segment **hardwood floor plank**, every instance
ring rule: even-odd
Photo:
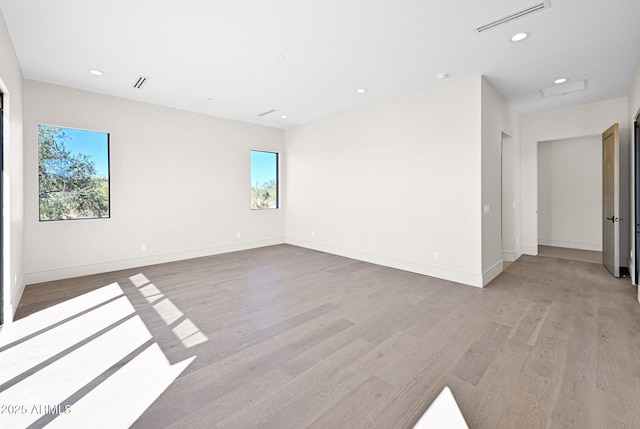
[[[488,322],[475,319],[474,323],[465,322],[458,324],[451,321],[472,320],[474,316],[467,309],[458,307],[453,311],[443,318],[435,327],[417,339],[411,347],[405,349],[396,361],[377,370],[374,374],[391,385],[397,387],[401,387],[416,377],[424,377],[434,383],[443,377],[447,370],[454,365],[469,346],[469,342],[475,341],[485,329]],[[434,344],[439,344],[435,348]]]
[[[511,328],[491,321],[480,338],[475,341],[467,350],[458,361],[457,365],[449,372],[453,375],[475,386],[481,380],[490,364],[491,364],[497,355],[502,344],[508,337]]]
[[[349,365],[348,374],[341,382],[346,384],[350,388],[355,388],[382,368],[389,366],[397,366],[407,350],[412,348],[416,341],[415,337],[401,331],[396,333]]]
[[[596,349],[595,338],[575,337],[570,338],[564,366],[559,377],[560,382],[557,386],[558,392],[551,416],[552,420],[570,427],[595,428],[596,414],[593,404],[595,400],[594,396],[596,384]]]
[[[166,420],[162,422],[155,421],[149,418],[149,412],[137,423],[141,427],[151,427],[155,424],[159,424],[168,429],[203,427],[219,422],[230,416],[245,412],[259,397],[269,397],[273,392],[292,380],[292,377],[279,368],[276,368],[246,383],[238,386],[231,391],[217,398],[201,402],[198,406],[193,408],[184,417],[174,420],[174,415],[171,416],[171,420]]]
[[[364,418],[368,413],[371,408],[375,408],[384,398],[390,396],[394,390],[391,386],[374,376],[371,376],[342,400],[308,426],[309,429],[321,429],[341,427],[356,428],[361,427]]]
[[[519,341],[508,339],[502,343],[499,353],[488,368],[475,389],[475,395],[468,403],[465,416],[470,427],[493,429],[497,427],[508,405],[521,388],[521,386],[514,385],[523,371],[523,367],[532,354],[532,347]]]
[[[520,386],[514,393],[496,428],[502,428],[506,429],[515,428],[538,428],[542,429],[546,428],[552,403],[552,397],[553,387],[552,382],[543,377],[536,376],[523,373],[511,382]]]
[[[441,319],[475,292],[466,288],[452,287],[449,290],[437,292],[427,297],[417,304],[417,317],[402,328],[404,331],[412,335],[419,337],[435,326]]]
[[[511,332],[509,338],[521,341],[531,346],[534,345],[537,340],[549,310],[549,305],[531,302],[526,309],[521,318],[520,318]]]
[[[512,327],[516,325],[529,303],[529,301],[521,298],[516,298],[510,297],[512,299],[506,298],[496,313],[492,316],[492,321],[499,324]]]
[[[350,392],[348,388],[339,382],[346,374],[348,365],[364,353],[371,349],[371,345],[364,340],[358,339],[338,351],[323,361],[284,384],[275,389],[263,401],[254,401],[253,406],[238,411],[229,417],[216,422],[216,428],[221,429],[225,428],[286,427],[305,427],[338,402]]]
[[[392,394],[385,397],[373,407],[370,407],[370,411],[362,418],[361,422],[357,427],[372,429],[375,428],[412,428],[436,398],[444,386],[441,378],[436,385],[426,384],[421,376],[418,376],[400,388],[395,389]],[[429,373],[427,377],[432,376]]]
[[[636,417],[638,405],[640,401],[634,386],[624,381],[633,374],[631,361],[633,354],[626,339],[626,334],[619,322],[620,312],[614,309],[606,308],[599,308],[598,313],[598,330],[600,334],[597,343],[597,359],[595,400],[598,405],[596,409],[604,409],[608,411],[596,414],[596,427],[605,427],[628,428],[637,427]]]

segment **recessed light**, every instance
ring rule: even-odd
[[[566,78],[558,78],[560,79],[556,79],[553,83],[555,84],[559,84],[567,82],[569,80]]]
[[[513,36],[509,39],[513,42],[517,42],[522,41],[529,37],[530,35],[530,33],[518,33]]]
[[[282,120],[283,119],[287,119],[289,117],[286,115],[281,115]]]
[[[438,80],[440,80],[444,79],[448,77],[448,74],[446,73],[440,73],[435,76]]]
[[[366,88],[360,88],[355,91],[359,94],[362,94],[368,91],[367,90]]]
[[[96,69],[92,69],[88,71],[93,75],[98,76],[102,76],[104,73],[101,71]]]

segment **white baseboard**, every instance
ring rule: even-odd
[[[284,237],[275,238],[253,241],[236,243],[200,249],[196,249],[165,254],[151,255],[147,257],[113,261],[102,263],[34,272],[26,273],[26,284],[31,284],[77,277],[145,266],[196,258],[274,245],[285,243]]]
[[[483,275],[464,272],[433,266],[419,262],[399,259],[381,255],[372,254],[352,249],[347,249],[335,246],[307,240],[291,237],[286,237],[285,242],[289,244],[336,255],[371,263],[438,278],[476,287],[483,287]]]
[[[11,301],[6,304],[3,310],[3,314],[4,318],[3,323],[7,324],[12,322],[15,318],[15,314],[24,291],[26,284],[25,280],[26,278],[24,274],[23,274],[16,285],[15,290],[12,292],[10,297]]]
[[[539,238],[539,244],[541,245],[567,248],[583,250],[602,251],[602,244],[600,243],[576,242],[572,241],[566,241],[550,239]]]
[[[634,261],[632,257],[631,256],[628,260],[628,269],[632,280],[632,284],[637,285],[637,280],[635,277],[635,266]]]
[[[513,262],[518,260],[523,254],[523,250],[522,247],[518,248],[518,249],[510,251],[504,251],[504,249],[502,253],[503,259],[503,261]]]
[[[533,246],[529,246],[525,245],[522,248],[523,254],[533,256],[537,256],[538,254],[538,247],[537,245]]]
[[[483,273],[483,287],[487,285],[488,284],[500,274],[503,272],[503,262],[504,261],[500,260],[490,268]]]

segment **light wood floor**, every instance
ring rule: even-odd
[[[552,257],[560,259],[564,259],[595,263],[602,264],[602,252],[578,249],[565,248],[559,247],[538,245],[538,255],[543,256]]]
[[[611,277],[601,265],[550,258],[522,256],[484,290],[287,245],[265,248],[27,287],[17,315],[24,316],[116,281],[171,363],[196,358],[133,425],[138,428],[411,428],[445,385],[450,387],[470,428],[640,428],[640,306],[630,281]],[[152,285],[179,310],[178,319],[162,317],[141,284]],[[178,340],[172,328],[187,317],[204,337],[190,345]],[[123,392],[122,406],[126,408],[127,394]]]

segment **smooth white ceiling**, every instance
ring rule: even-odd
[[[286,128],[481,73],[522,113],[562,107],[626,96],[640,51],[640,0],[552,0],[550,8],[478,35],[473,28],[536,3],[535,0],[167,0],[0,0],[0,4],[25,78],[254,123]],[[573,80],[588,79],[588,90],[543,99],[539,89],[551,86],[559,76]],[[517,32],[531,32],[531,38],[517,44],[508,39]],[[139,75],[150,78],[142,90],[132,88]],[[103,70],[104,76],[96,77],[88,73],[89,68]],[[276,108],[276,112],[261,118],[257,114]],[[447,73],[450,78],[437,81],[436,74]],[[369,91],[361,95],[354,92],[363,86]]]

